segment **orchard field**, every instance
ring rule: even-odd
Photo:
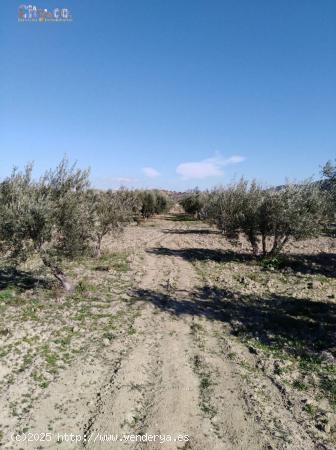
[[[223,200],[221,214],[229,214],[228,193],[215,192],[211,210],[200,208],[187,214],[177,199],[166,194],[149,191],[138,193],[123,191],[104,193],[85,191],[83,172],[75,174],[65,165],[39,186],[26,175],[16,173],[2,185],[2,264],[0,274],[0,422],[2,447],[10,449],[78,448],[173,449],[333,449],[336,445],[336,242],[330,222],[326,225],[315,205],[316,185],[304,193],[305,201],[312,194],[303,222],[292,227],[289,213],[285,226],[283,209],[279,215],[272,208],[269,218],[290,236],[279,251],[272,251],[274,227],[265,228],[268,253],[262,255],[259,225],[260,216],[254,208],[237,215],[234,224],[211,215],[219,196]],[[172,436],[172,442],[102,442],[97,437],[112,434],[142,436],[151,435]],[[51,439],[18,443],[12,439],[28,433],[38,436],[45,432]],[[253,199],[263,209],[269,196],[253,189]],[[61,441],[66,432],[81,436],[80,442]],[[239,199],[251,195],[250,187],[239,185]],[[287,191],[279,204],[283,205],[292,194]],[[62,216],[68,210],[70,222]]]

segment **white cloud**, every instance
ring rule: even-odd
[[[217,176],[221,176],[223,173],[219,165],[210,161],[205,160],[198,162],[191,162],[183,163],[177,166],[176,170],[177,174],[181,175],[183,179],[200,178],[213,177]]]
[[[148,177],[153,178],[160,176],[160,173],[155,169],[151,167],[144,167],[142,170],[144,174]]]
[[[225,160],[225,164],[223,165],[234,164],[239,163],[244,161],[246,158],[242,156],[238,155],[234,155]]]
[[[234,155],[230,157],[225,159],[221,155],[217,154],[216,156],[196,162],[187,162],[179,164],[176,169],[177,174],[181,176],[184,180],[196,178],[201,179],[209,177],[215,177],[222,176],[224,173],[222,169],[225,166],[232,164],[236,164],[241,162],[245,160],[245,158],[239,155]]]

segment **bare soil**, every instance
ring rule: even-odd
[[[159,449],[227,450],[246,449],[336,449],[336,347],[335,332],[336,318],[335,239],[324,237],[290,246],[287,259],[262,264],[249,256],[247,243],[242,238],[237,246],[230,245],[220,233],[206,225],[179,214],[150,220],[139,226],[130,226],[122,236],[105,240],[105,253],[99,261],[84,260],[69,266],[68,270],[77,284],[75,293],[63,294],[37,273],[33,279],[27,267],[18,272],[2,271],[0,279],[0,424],[2,447],[8,449]],[[151,435],[172,436],[173,442],[103,442],[89,437],[129,434],[142,436]],[[12,434],[21,436],[25,433],[51,433],[52,441],[16,442],[11,439]],[[67,433],[81,436],[81,442],[57,442],[57,436]],[[179,435],[188,438],[174,441]]]

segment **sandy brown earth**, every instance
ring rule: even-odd
[[[274,300],[280,316],[290,299],[318,304],[325,298],[326,333],[335,327],[335,279],[332,272],[320,275],[317,261],[308,272],[285,270],[279,275],[273,269],[263,270],[242,257],[248,245],[241,240],[238,255],[233,256],[236,249],[218,233],[202,223],[185,221],[179,216],[169,216],[165,219],[154,219],[140,226],[130,226],[122,237],[105,241],[105,248],[127,255],[128,269],[120,272],[117,268],[74,268],[73,277],[87,273],[78,297],[70,300],[55,292],[47,310],[37,309],[38,320],[28,319],[13,333],[5,323],[16,318],[19,305],[3,309],[1,340],[12,347],[1,361],[2,382],[0,418],[3,448],[55,449],[192,449],[196,450],[275,449],[335,449],[335,413],[331,397],[319,389],[322,372],[317,372],[315,382],[307,378],[296,358],[268,351],[263,333],[268,333],[267,338],[272,340],[278,329],[269,327],[270,307],[264,302]],[[322,245],[325,252],[334,253],[333,240],[326,238],[317,244],[310,242],[291,247],[291,254],[314,255]],[[111,442],[111,434],[121,437],[126,434],[142,436],[156,435],[156,442]],[[329,361],[320,363],[333,375],[335,360],[331,348],[324,354]],[[25,433],[35,434],[37,441],[17,442],[11,440],[11,432],[20,437]],[[61,347],[70,355],[53,364],[54,371],[50,370],[52,358]],[[78,442],[65,442],[65,433],[76,435]],[[31,358],[20,372],[15,369],[27,359],[27,353]],[[71,330],[71,337],[58,334],[63,330]],[[40,353],[34,350],[34,342],[39,342]],[[67,317],[66,322],[57,322],[62,314]],[[223,257],[223,251],[232,256],[229,260]],[[291,321],[295,313],[286,311]],[[60,348],[59,338],[66,341]],[[29,399],[23,409],[23,398]],[[301,382],[305,389],[296,389]],[[26,290],[24,299],[30,298]]]

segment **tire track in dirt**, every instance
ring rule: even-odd
[[[226,368],[226,378],[223,377],[223,372],[218,374],[226,381],[231,380],[231,397],[227,399],[236,406],[236,413],[232,413],[232,406],[229,402],[225,404],[226,410],[222,421],[223,433],[216,433],[216,426],[202,410],[202,393],[199,388],[202,384],[201,374],[193,367],[200,349],[196,347],[191,331],[193,323],[193,307],[191,303],[190,310],[181,308],[179,317],[170,314],[165,324],[165,336],[161,344],[164,349],[161,380],[157,390],[155,405],[152,409],[147,425],[148,432],[155,434],[188,434],[190,438],[189,446],[179,446],[175,443],[166,444],[166,448],[172,449],[181,448],[191,448],[197,450],[207,448],[216,450],[237,448],[246,449],[257,449],[266,448],[264,443],[260,443],[260,433],[258,434],[252,420],[245,415],[242,398],[237,403],[236,387],[231,372]],[[189,300],[190,295],[200,282],[192,265],[180,256],[173,257],[165,256],[166,259],[173,260],[173,270],[171,274],[174,280],[174,290],[170,293],[174,302]],[[173,234],[167,246],[168,250],[179,250],[185,246],[180,234]],[[155,298],[157,305],[161,303],[162,309],[170,311],[169,298],[166,293],[157,292]],[[145,448],[156,449],[155,444],[149,444]],[[224,381],[221,386],[226,393],[227,387]],[[188,246],[192,245],[190,239],[186,238]],[[243,433],[244,439],[240,439]]]
[[[287,403],[277,388],[270,380],[253,370],[254,366],[253,355],[249,354],[247,349],[234,342],[228,340],[222,327],[214,325],[207,320],[201,320],[195,319],[195,337],[198,343],[200,373],[204,376],[208,376],[211,396],[205,400],[210,411],[210,419],[217,433],[228,435],[235,449],[288,449],[307,450],[316,448],[309,436],[295,418]],[[222,333],[225,339],[220,338]],[[224,340],[227,345],[223,345]]]
[[[277,386],[269,379],[260,374],[254,373],[247,383],[244,365],[255,367],[253,357],[246,348],[231,340],[221,322],[215,322],[207,318],[207,311],[200,317],[195,314],[192,329],[198,351],[196,358],[196,370],[210,388],[203,401],[216,434],[229,439],[229,446],[221,448],[248,449],[296,449],[301,450],[318,448],[314,443],[302,425],[296,421],[294,413],[289,406],[288,399],[283,397]],[[199,248],[200,242],[195,245],[188,235],[181,234],[180,248]],[[232,362],[230,355],[241,355],[241,360],[236,364]],[[260,400],[260,391],[266,403]],[[223,340],[227,343],[227,348],[223,347]],[[203,283],[210,285],[206,279]],[[199,312],[199,307],[194,309]]]
[[[161,361],[160,369],[150,401],[147,405],[147,412],[143,430],[149,434],[170,436],[174,439],[184,436],[190,437],[190,442],[165,442],[165,449],[188,448],[198,449],[213,448],[213,443],[206,436],[200,420],[199,401],[199,387],[198,379],[193,371],[191,363],[192,359],[192,343],[189,328],[189,319],[178,319],[166,311],[157,309],[160,318],[159,325],[161,332],[158,349]],[[158,283],[156,277],[154,282],[142,284],[142,288],[154,293],[156,304],[165,303],[167,299],[167,292],[189,292],[195,281],[195,275],[188,263],[184,268],[184,261],[180,258],[178,262],[167,256],[155,256],[150,252],[147,256],[147,263],[149,267],[155,267],[158,271],[158,260],[160,260],[168,274],[167,283]],[[177,238],[165,235],[164,242],[171,248],[178,248]],[[138,445],[138,449],[158,449],[158,442]],[[162,248],[162,239],[160,244]]]
[[[208,423],[202,423],[202,414],[199,407],[199,380],[192,367],[192,338],[190,334],[189,318],[174,320],[170,313],[161,310],[146,302],[145,297],[143,303],[142,323],[138,322],[140,339],[127,358],[124,359],[110,392],[102,401],[98,413],[90,423],[90,431],[93,435],[110,433],[119,434],[133,433],[137,434],[168,435],[174,437],[186,435],[190,436],[190,442],[177,442],[165,443],[166,449],[187,448],[201,449],[208,448],[224,448],[219,440],[214,447],[215,438],[208,430]],[[140,263],[147,268],[139,287],[143,292],[154,292],[157,302],[164,301],[167,291],[175,287],[175,291],[188,293],[196,280],[192,267],[180,258],[178,262],[169,257],[146,252]],[[159,240],[149,240],[154,248],[166,245],[172,248],[178,248],[178,237],[162,233]],[[127,442],[109,443],[109,448],[134,448],[134,444]],[[160,444],[156,443],[137,444],[137,448],[157,449]],[[91,441],[86,447],[95,449],[106,448],[106,444]]]
[[[146,419],[146,410],[153,400],[153,390],[161,362],[159,347],[159,342],[163,340],[160,326],[161,320],[157,316],[152,305],[140,300],[141,316],[136,319],[134,326],[138,337],[136,343],[121,363],[117,374],[110,386],[107,393],[105,389],[104,395],[100,395],[95,415],[90,418],[85,429],[85,433],[92,436],[114,434],[140,434]],[[147,267],[140,286],[146,289],[150,286],[163,286],[166,277],[170,273],[162,260],[153,262],[152,257],[146,255],[138,255],[138,259],[133,264]],[[165,238],[159,233],[155,233],[144,244],[148,245],[154,243],[159,246]],[[108,443],[109,448],[134,448],[134,443],[126,442]],[[86,443],[85,448],[106,448],[106,442],[92,441]]]
[[[196,333],[192,333],[196,339],[195,344],[194,357],[196,361],[195,370],[200,378],[201,391],[199,394],[201,406],[205,409],[206,413],[200,421],[204,430],[204,424],[210,419],[210,430],[214,431],[212,438],[211,448],[217,448],[217,443],[214,434],[222,440],[218,448],[253,449],[271,448],[302,449],[312,449],[316,447],[301,425],[297,423],[287,404],[282,402],[281,392],[268,380],[259,380],[249,389],[246,382],[244,369],[232,363],[225,353],[219,354],[218,329],[224,334],[225,330],[220,326],[220,322],[216,323],[211,320],[211,307],[208,315],[206,309],[199,318],[199,307],[197,297],[193,296],[193,302],[187,301],[180,311],[176,305],[174,310],[178,310],[183,321],[179,320],[179,324],[193,320],[191,330],[198,329],[197,325],[204,328],[203,339],[201,344],[196,337]],[[174,267],[177,274],[176,289],[174,293],[175,302],[188,300],[188,293],[193,295],[193,290],[200,283],[190,262],[179,256],[174,256]],[[179,255],[174,250],[203,247],[207,248],[204,239],[193,241],[189,233],[183,234],[184,227],[174,235],[167,248],[172,251],[172,255]],[[261,407],[262,403],[258,403],[254,390],[258,391],[262,385],[267,392],[267,415],[263,414]],[[212,394],[205,399],[202,390],[202,383],[209,384],[211,389],[204,388],[205,392],[209,390]],[[169,300],[165,299],[164,308],[169,309]],[[183,325],[178,332],[179,337],[183,335]],[[207,285],[207,280],[201,280]],[[199,299],[200,305],[203,299]]]
[[[165,246],[172,250],[181,248],[181,239],[179,235],[173,233],[172,235],[166,234],[146,253],[142,263],[147,269],[139,287],[142,292],[153,293],[156,307],[161,304],[162,309],[158,308],[154,311],[159,319],[155,318],[149,321],[151,329],[155,331],[157,357],[150,361],[147,354],[147,364],[156,367],[154,385],[147,379],[147,388],[143,389],[144,397],[140,400],[143,412],[137,427],[133,427],[133,431],[159,435],[169,435],[173,437],[186,435],[190,436],[190,442],[173,442],[164,444],[166,449],[185,448],[202,449],[207,448],[216,450],[232,448],[231,442],[225,438],[219,439],[214,432],[212,424],[202,411],[200,407],[200,379],[193,366],[195,348],[190,328],[192,317],[189,311],[182,311],[180,318],[169,313],[169,298],[168,292],[181,300],[188,297],[198,283],[198,278],[192,266],[181,257],[173,258],[169,256],[154,254],[151,250]],[[134,379],[132,372],[141,373],[139,363],[135,357],[135,366],[127,373]],[[146,448],[157,449],[157,443],[137,444],[138,449]],[[123,393],[116,404],[125,407],[125,398]],[[133,405],[139,401],[139,396],[133,396]],[[138,354],[143,354],[143,344]],[[124,447],[128,449],[129,443],[123,443]],[[151,332],[147,330],[146,335],[151,336]],[[153,314],[152,307],[148,312]],[[154,244],[154,240],[150,240],[150,244]],[[180,225],[177,229],[184,229]],[[106,417],[105,413],[101,414]]]
[[[77,413],[77,417],[82,414],[85,424],[81,431],[92,436],[109,434],[164,435],[189,435],[190,441],[164,443],[154,442],[86,442],[84,447],[90,449],[156,450],[162,448],[169,450],[247,450],[276,449],[299,450],[316,448],[281,398],[279,393],[269,380],[259,380],[254,384],[248,385],[243,365],[246,361],[246,355],[242,355],[242,364],[232,361],[229,355],[233,352],[229,334],[220,320],[213,320],[212,310],[219,305],[202,305],[203,298],[197,298],[198,288],[203,288],[207,281],[201,278],[182,250],[188,249],[213,248],[218,242],[197,234],[193,240],[186,224],[157,220],[155,231],[148,231],[131,246],[125,241],[122,246],[133,251],[132,269],[137,275],[138,284],[130,295],[133,301],[128,304],[129,309],[139,311],[132,327],[135,333],[118,343],[111,343],[107,350],[111,352],[107,371],[101,370],[102,380],[91,401],[94,405]],[[273,436],[270,423],[275,420],[281,423],[282,429],[291,439]],[[268,397],[265,404],[258,404],[254,393],[264,385]],[[143,231],[138,228],[132,232],[134,240]],[[234,346],[234,351],[243,354],[245,350]],[[222,336],[228,344],[224,346]],[[119,325],[127,327],[127,323]]]

